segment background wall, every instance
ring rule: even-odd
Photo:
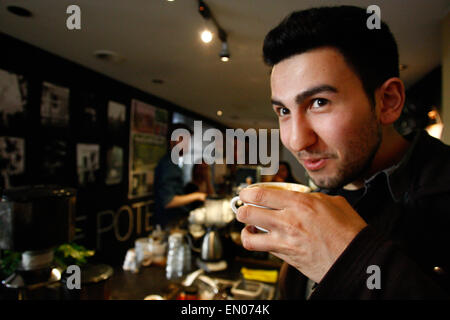
[[[97,249],[96,259],[114,264],[122,263],[127,249],[134,246],[134,241],[137,237],[147,235],[152,225],[153,200],[151,196],[132,200],[128,199],[128,183],[130,124],[130,109],[132,98],[169,111],[169,122],[174,112],[179,112],[198,120],[204,120],[218,128],[223,128],[220,124],[210,121],[169,102],[131,87],[78,65],[0,33],[0,69],[23,76],[28,84],[28,95],[23,119],[19,124],[7,127],[0,125],[0,136],[18,137],[25,139],[25,169],[24,173],[10,177],[11,186],[43,184],[54,184],[77,189],[77,242],[91,249]],[[42,125],[41,118],[41,97],[44,81],[70,89],[69,108],[70,119],[67,126],[61,128]],[[76,145],[82,143],[100,145],[99,169],[96,173],[95,182],[81,185],[78,178],[76,160]],[[121,183],[112,185],[106,184],[106,162],[107,152],[113,145],[123,149],[123,170]],[[111,132],[107,119],[107,105],[110,100],[126,106],[126,120],[124,125],[119,131]],[[56,150],[61,145],[62,166],[51,174],[42,169],[49,153]],[[88,103],[95,111],[95,125],[86,121],[87,112],[85,108]]]

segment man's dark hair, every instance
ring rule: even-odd
[[[397,45],[394,37],[385,23],[381,22],[381,29],[368,29],[366,20],[372,15],[367,13],[365,9],[351,6],[339,6],[337,7],[323,7],[294,12],[289,15],[276,27],[267,34],[264,41],[263,50],[264,60],[268,65],[272,66],[289,57],[322,47],[334,47],[341,53],[349,66],[361,80],[364,89],[370,101],[374,104],[374,92],[389,78],[399,76],[399,62]]]

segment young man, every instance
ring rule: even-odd
[[[243,246],[249,250],[268,251],[285,261],[280,277],[280,297],[290,299],[405,299],[448,298],[450,263],[450,148],[421,131],[413,139],[407,140],[395,130],[393,124],[401,114],[405,99],[404,86],[399,78],[397,45],[387,25],[382,22],[381,29],[369,30],[366,25],[367,15],[365,9],[344,6],[329,8],[318,8],[293,13],[266,36],[263,49],[265,61],[272,67],[271,82],[273,108],[279,118],[281,140],[304,167],[320,192],[307,194],[279,190],[257,189],[244,190],[239,194],[243,201],[269,207],[275,210],[246,206],[239,208],[237,219],[248,225],[242,232]],[[256,233],[253,224],[270,231],[267,233]]]
[[[189,150],[190,141],[184,141],[182,137],[175,141],[171,140],[169,142],[169,151],[159,162],[155,170],[154,182],[155,204],[155,224],[159,224],[163,227],[170,228],[182,224],[184,220],[188,217],[189,211],[188,205],[195,202],[200,201],[204,202],[207,196],[207,193],[199,192],[185,193],[185,190],[182,170],[177,163],[172,162],[171,151],[176,145],[180,144],[180,154],[184,149]],[[174,124],[169,131],[169,140],[173,132],[178,129],[184,129],[192,133],[190,128],[183,124]]]

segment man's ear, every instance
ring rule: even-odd
[[[400,116],[404,106],[405,100],[405,92],[404,85],[401,79],[397,78],[391,78],[386,80],[378,90],[380,121],[383,124],[388,125],[394,123]]]

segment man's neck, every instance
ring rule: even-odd
[[[366,173],[364,177],[345,186],[343,188],[347,190],[356,190],[364,187],[364,182],[375,174],[392,166],[400,162],[406,153],[411,143],[402,136],[392,127],[386,129],[383,133],[382,141],[369,169]]]

